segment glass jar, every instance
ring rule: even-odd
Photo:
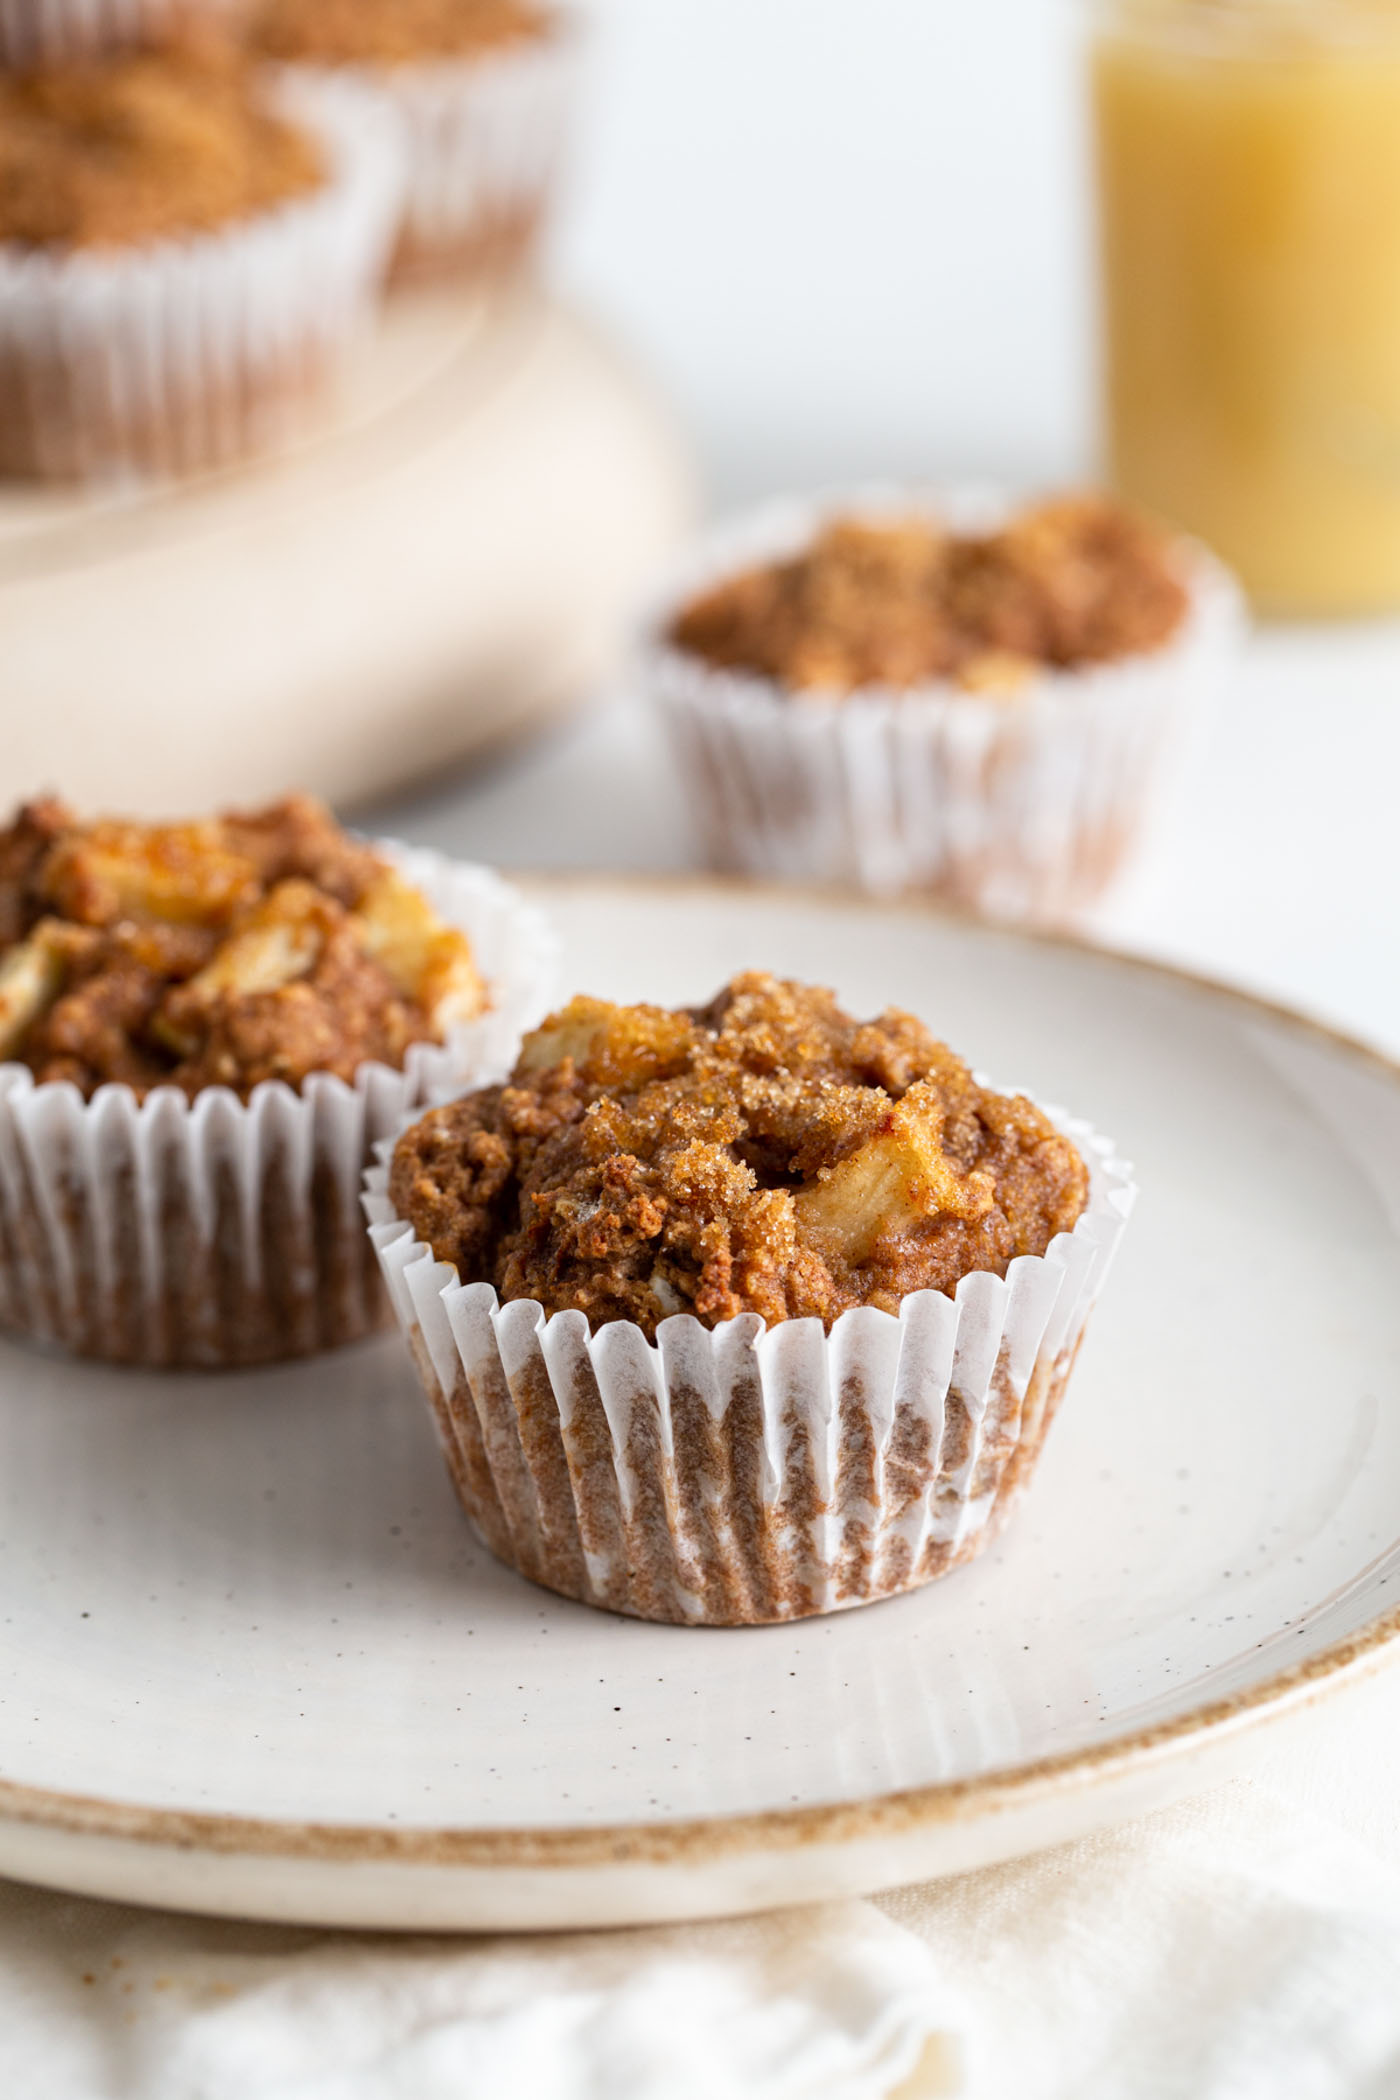
[[[1400,0],[1108,0],[1095,11],[1092,69],[1102,261],[1108,471],[1124,495],[1199,535],[1235,568],[1258,603],[1280,612],[1347,613],[1400,605]]]

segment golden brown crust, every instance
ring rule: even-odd
[[[553,25],[549,12],[524,0],[261,0],[253,20],[252,39],[268,54],[281,60],[394,65],[432,57],[464,57],[493,51],[549,35]]]
[[[232,46],[204,34],[183,39],[169,49],[0,77],[0,240],[40,248],[123,248],[223,228],[321,188],[327,176],[318,142],[275,112],[268,98],[266,77]]]
[[[263,1079],[298,1085],[312,1072],[334,1072],[349,1081],[368,1059],[399,1066],[412,1042],[436,1038],[480,1008],[484,998],[465,936],[443,925],[418,894],[373,850],[347,836],[319,803],[297,795],[261,811],[197,823],[146,826],[109,820],[82,824],[58,801],[29,804],[0,835],[0,1056],[25,1061],[40,1081],[70,1080],[86,1095],[111,1080],[143,1092],[168,1082],[192,1095],[216,1083],[246,1096]]]
[[[864,1025],[843,1012],[831,993],[748,972],[696,1013],[576,1000],[527,1039],[511,1080],[426,1114],[397,1144],[389,1189],[396,1210],[464,1281],[489,1280],[504,1299],[534,1298],[551,1312],[576,1306],[595,1328],[612,1318],[634,1320],[649,1336],[669,1313],[692,1312],[708,1326],[748,1310],[771,1322],[812,1315],[829,1325],[853,1305],[893,1310],[911,1290],[950,1290],[973,1269],[1002,1273],[1015,1255],[1038,1253],[1079,1218],[1087,1196],[1088,1173],[1076,1150],[1029,1101],[980,1088],[965,1065],[912,1017],[894,1010]]]
[[[877,523],[852,517],[834,520],[797,556],[732,577],[686,605],[671,625],[670,640],[716,667],[755,671],[794,691],[849,692],[875,684],[899,689],[943,677],[970,691],[1015,691],[1039,665],[1072,668],[1156,649],[1174,633],[1186,613],[1187,595],[1161,534],[1106,497],[1068,497],[1027,510],[993,535],[958,535],[921,516]]]

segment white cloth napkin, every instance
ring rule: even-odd
[[[0,1885],[0,2092],[17,2100],[654,2100],[880,2100],[918,2065],[940,2023],[943,1994],[929,1950],[869,1904],[854,1902],[716,1924],[602,1934],[482,1940],[343,1935],[196,1920]],[[932,2083],[930,2093],[958,2091],[952,2076]]]
[[[908,1926],[936,1956],[940,1981],[959,2007],[968,2065],[966,2092],[980,2100],[1383,2100],[1400,2094],[1400,1875],[1376,1863],[1355,1840],[1267,1790],[1236,1785],[1186,1806],[1026,1862],[876,1899],[885,1915]]]
[[[1171,1810],[1035,1858],[876,1898],[711,1925],[533,1939],[409,1939],[256,1927],[168,1916],[0,1884],[0,2094],[20,2100],[895,2100],[1395,2100],[1400,2077],[1400,1669],[1324,1705],[1312,1726],[1275,1746],[1262,1737],[1251,1775]]]

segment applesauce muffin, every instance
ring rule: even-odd
[[[393,271],[396,281],[463,280],[498,274],[522,263],[536,244],[555,179],[572,87],[572,35],[562,14],[528,0],[255,0],[250,35],[262,54],[292,68],[347,77],[380,99],[399,127],[407,164],[405,206]]]
[[[697,802],[697,815],[713,862],[757,874],[846,881],[879,892],[920,889],[994,915],[1049,920],[1071,917],[1103,892],[1132,847],[1181,734],[1238,638],[1240,597],[1208,555],[1104,496],[1086,491],[988,517],[908,495],[773,510],[721,542],[665,601],[645,644],[642,675],[662,707]]]
[[[186,823],[81,822],[56,799],[26,804],[0,836],[0,1320],[87,1353],[128,1361],[245,1364],[330,1346],[379,1324],[382,1305],[356,1216],[359,1181],[374,1142],[413,1106],[491,1071],[521,1017],[517,975],[489,985],[475,955],[473,920],[496,946],[519,913],[501,887],[447,863],[403,864],[343,832],[319,803],[294,795],[263,810]]]
[[[203,467],[255,448],[284,421],[288,402],[309,395],[365,307],[380,273],[397,197],[397,150],[382,120],[342,93],[291,93],[229,41],[205,32],[161,48],[0,76],[0,471],[53,478]]]
[[[372,1234],[466,1510],[492,1551],[549,1588],[644,1617],[729,1624],[805,1615],[911,1588],[970,1556],[994,1532],[1032,1468],[1131,1200],[1130,1176],[1089,1129],[985,1085],[917,1019],[896,1009],[858,1022],[828,992],[755,972],[737,977],[704,1007],[676,1011],[577,998],[526,1039],[510,1079],[425,1113],[369,1179]]]

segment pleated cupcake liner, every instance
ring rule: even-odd
[[[0,243],[0,473],[49,480],[96,481],[207,470],[278,444],[294,432],[322,383],[371,315],[398,225],[403,163],[397,130],[376,102],[347,83],[297,80],[282,75],[276,93],[288,117],[314,132],[328,157],[329,177],[321,189],[224,228],[129,249],[53,252]]]
[[[375,1146],[415,1111],[503,1075],[515,1059],[521,1034],[545,1013],[552,990],[557,947],[544,919],[491,871],[386,843],[385,849],[444,919],[466,931],[491,1000],[489,1011],[451,1031],[444,1043],[413,1045],[401,1070],[369,1061],[349,1084],[333,1074],[312,1075],[299,1090],[277,1080],[258,1085],[246,1102],[226,1087],[210,1087],[192,1098],[168,1085],[139,1098],[128,1085],[105,1084],[88,1100],[69,1082],[38,1083],[24,1064],[0,1063],[0,1326],[105,1361],[153,1366],[236,1366],[293,1358],[358,1340],[389,1323],[389,1308],[364,1231],[359,1190]]]
[[[633,1322],[610,1321],[593,1336],[581,1311],[546,1314],[534,1300],[501,1303],[490,1284],[462,1282],[395,1212],[388,1194],[389,1145],[365,1180],[371,1238],[429,1405],[456,1493],[474,1528],[494,1556],[543,1586],[580,1601],[645,1619],[714,1626],[774,1622],[844,1609],[917,1587],[973,1556],[994,1536],[1030,1476],[1135,1197],[1132,1171],[1088,1125],[1047,1110],[1091,1166],[1090,1196],[1083,1217],[1038,1257],[1017,1257],[1004,1275],[970,1273],[951,1296],[927,1289],[908,1296],[896,1316],[868,1307],[845,1312],[827,1334],[815,1318],[765,1326],[753,1313],[708,1329],[689,1314],[662,1321],[653,1344]]]
[[[189,23],[207,20],[222,23],[233,21],[246,5],[246,0],[0,0],[0,67],[17,69],[86,60],[130,47],[159,43]]]
[[[1016,692],[983,695],[934,680],[901,693],[873,686],[847,696],[789,692],[763,676],[714,668],[666,640],[669,626],[686,602],[736,573],[801,551],[834,516],[905,516],[925,509],[944,522],[993,525],[1006,511],[977,500],[879,489],[772,507],[709,542],[664,595],[647,624],[635,671],[640,689],[659,707],[690,791],[707,856],[719,868],[777,880],[838,882],[878,895],[920,891],[989,916],[1050,923],[1072,919],[1107,889],[1173,784],[1235,655],[1244,629],[1242,598],[1227,571],[1194,542],[1177,541],[1174,554],[1191,603],[1179,632],[1158,650],[1076,670],[1039,669]]]
[[[422,282],[504,273],[527,258],[537,240],[557,181],[577,87],[578,32],[562,19],[548,33],[477,57],[429,60],[393,66],[295,67],[294,71],[318,82],[346,80],[378,101],[397,127],[404,163],[403,204],[391,274],[396,282]]]

